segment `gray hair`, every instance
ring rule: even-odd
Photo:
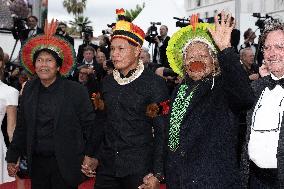
[[[265,40],[266,40],[267,36],[270,32],[278,30],[282,30],[284,33],[284,23],[279,19],[275,19],[273,20],[269,20],[265,22],[263,34],[262,34],[260,39],[262,44],[264,44]]]

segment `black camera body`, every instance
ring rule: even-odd
[[[176,27],[180,27],[180,28],[188,26],[190,24],[188,19],[183,18],[173,17],[173,19],[177,20],[176,23]]]
[[[62,29],[63,28],[58,27],[56,30],[56,34],[59,35],[63,35],[64,33]]]
[[[259,19],[255,22],[255,26],[259,27],[261,33],[263,32],[265,25],[265,21],[269,19],[274,20],[272,16],[269,16],[267,13],[265,16],[261,16],[261,13],[253,13],[252,16],[257,18]]]
[[[13,26],[12,33],[15,40],[21,39],[20,38],[20,36],[19,36],[22,31],[26,30],[25,23],[26,25],[27,18],[23,18],[13,17]]]
[[[149,28],[147,33],[148,33],[150,40],[149,38],[149,43],[155,43],[155,37],[158,36],[158,33],[156,25],[161,25],[161,22],[150,22],[151,25],[150,28]]]
[[[163,72],[163,76],[166,77],[173,77],[174,78],[178,76],[178,74],[173,71],[173,70],[168,68],[164,68]]]
[[[80,24],[78,25],[82,27],[82,33],[84,33],[84,40],[89,40],[90,37],[93,37],[93,30],[92,26],[87,26],[84,24]]]

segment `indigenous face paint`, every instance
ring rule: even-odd
[[[185,52],[184,53],[185,57],[184,58],[184,62],[185,70],[188,76],[194,80],[198,80],[202,79],[212,73],[214,69],[213,58],[210,53],[207,44],[200,42],[193,42],[192,44],[188,45]]]

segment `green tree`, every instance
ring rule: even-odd
[[[86,8],[86,4],[87,0],[64,0],[63,2],[63,6],[67,11],[70,15],[70,13],[74,15],[76,17],[77,17],[81,16]]]
[[[125,16],[129,18],[131,22],[136,18],[143,9],[145,7],[145,3],[143,3],[141,7],[141,5],[136,5],[135,9],[126,10],[125,12]]]

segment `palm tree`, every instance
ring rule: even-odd
[[[136,5],[135,9],[126,10],[125,12],[125,16],[130,19],[131,22],[136,18],[143,9],[145,7],[145,3],[143,3],[141,7],[141,5]]]
[[[90,24],[92,23],[89,19],[88,17],[80,16],[76,17],[75,16],[74,20],[69,22],[70,26],[71,24],[71,30],[69,31],[73,31],[75,33],[80,33],[80,37],[82,38],[82,32],[83,28],[84,28]]]
[[[63,3],[64,8],[66,8],[67,12],[72,14],[76,17],[78,17],[83,13],[86,8],[86,1],[88,0],[64,0]]]

